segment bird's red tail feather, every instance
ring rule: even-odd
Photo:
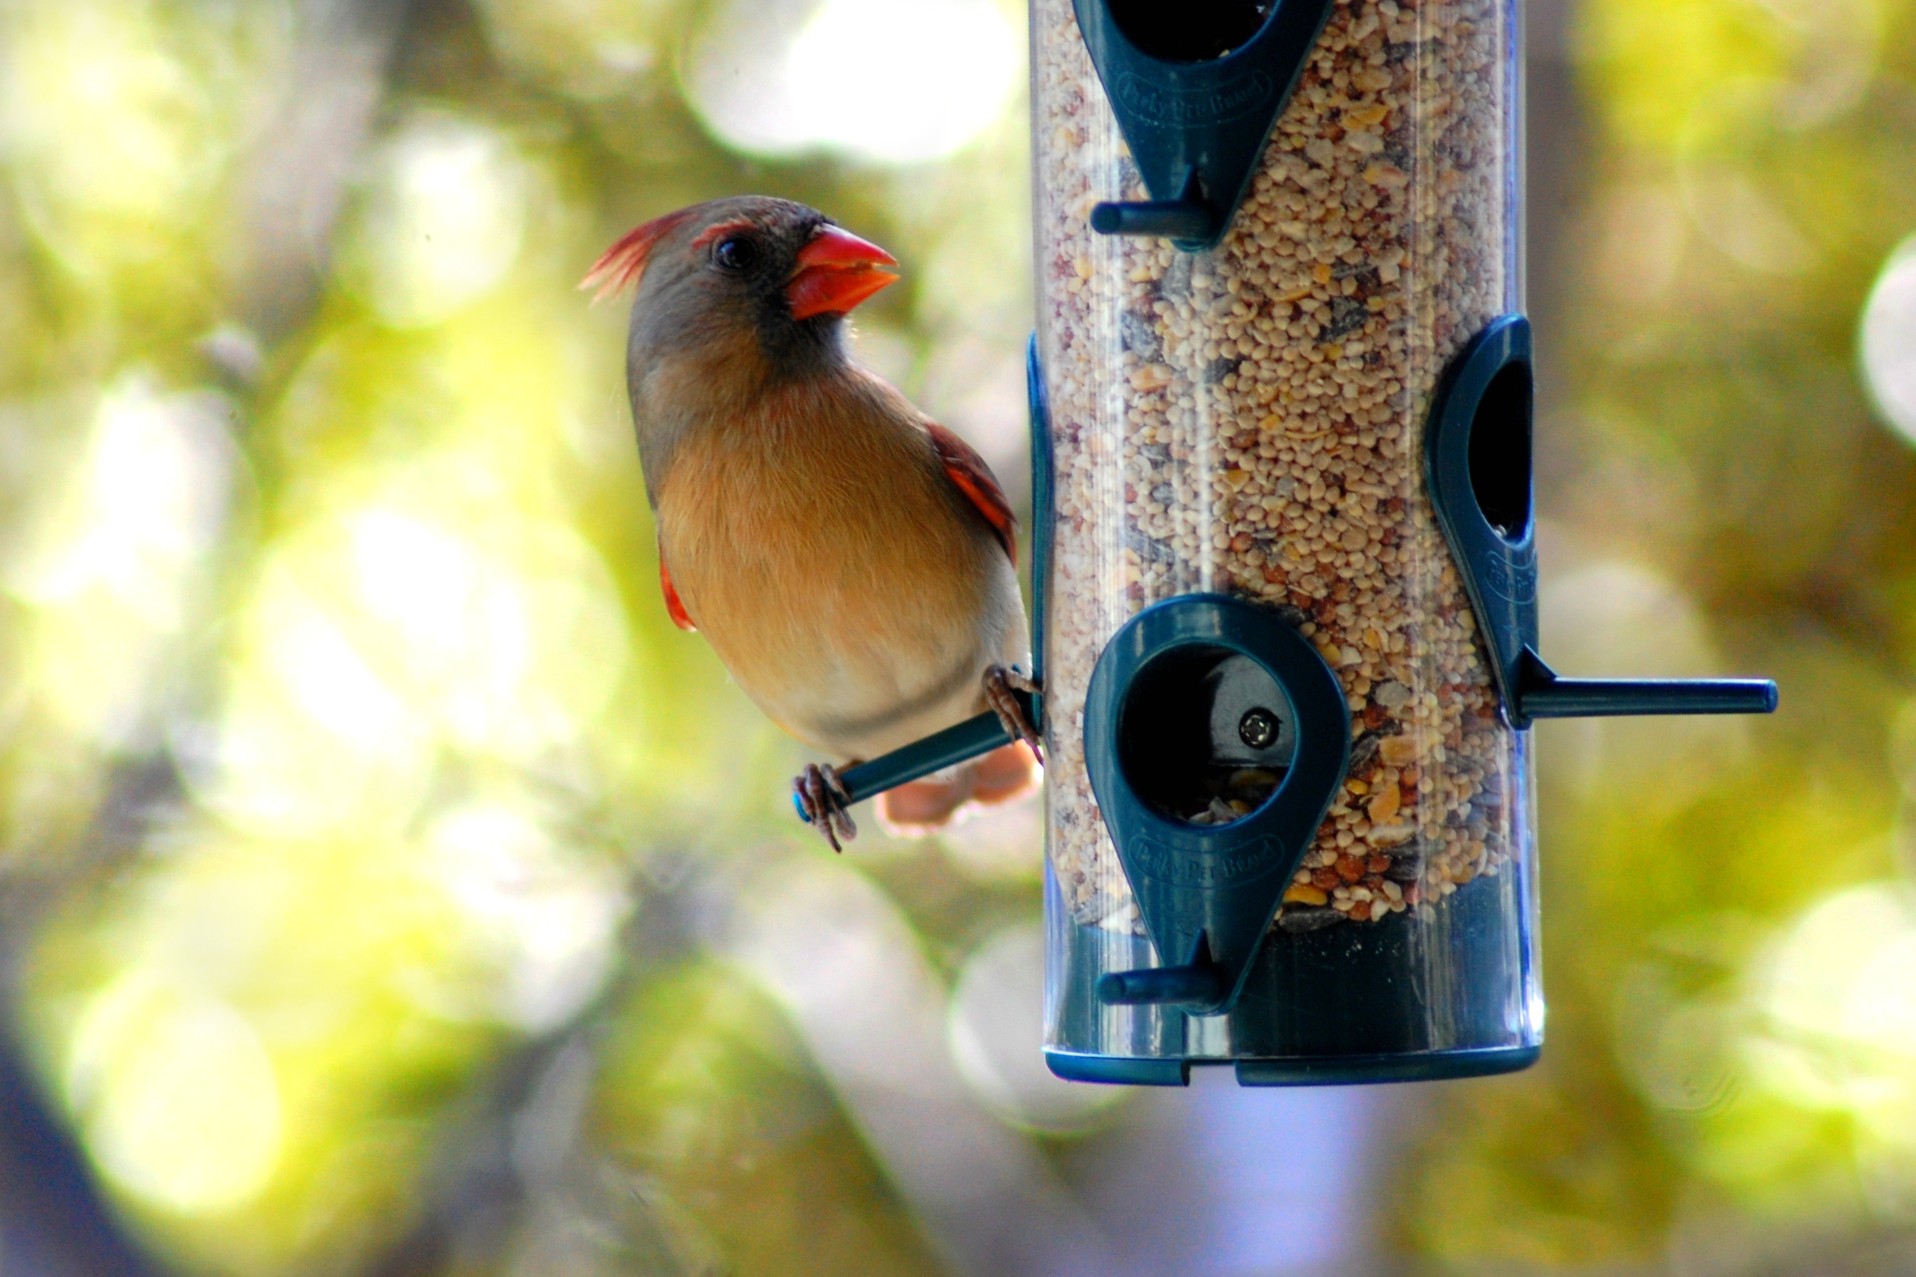
[[[923,836],[950,823],[968,804],[997,805],[1022,797],[1036,790],[1041,772],[1028,747],[1016,742],[999,748],[948,776],[929,777],[896,787],[878,796],[877,809],[881,825],[894,836]]]

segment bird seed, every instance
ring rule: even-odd
[[[1090,788],[1083,751],[1085,698],[1094,665],[1115,629],[1147,604],[1193,592],[1221,591],[1273,607],[1313,642],[1340,679],[1354,717],[1351,771],[1287,892],[1277,926],[1290,933],[1432,907],[1477,876],[1497,873],[1525,845],[1529,783],[1521,736],[1503,723],[1482,640],[1424,486],[1422,440],[1434,387],[1446,363],[1489,319],[1517,308],[1513,37],[1500,0],[1337,0],[1227,237],[1215,252],[1184,254],[1163,240],[1094,235],[1087,218],[1099,200],[1146,199],[1066,0],[1034,0],[1040,339],[1050,398],[1056,491],[1045,673],[1051,754],[1048,856],[1076,921],[1138,930],[1137,912]],[[1191,798],[1193,823],[1223,823],[1255,805],[1226,778]]]

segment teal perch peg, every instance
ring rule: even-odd
[[[1013,738],[994,714],[986,712],[894,751],[839,772],[839,779],[850,796],[848,804],[860,802],[903,784],[973,759],[1012,742]],[[1026,692],[1013,692],[1022,709],[1034,724],[1040,723],[1037,698]],[[793,802],[801,821],[811,822],[795,794]]]

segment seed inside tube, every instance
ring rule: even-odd
[[[1437,7],[1334,6],[1224,243],[1212,254],[1183,254],[1163,239],[1094,237],[1085,216],[1099,200],[1149,198],[1124,148],[1067,0],[1034,0],[1041,288],[1042,349],[1051,397],[1056,504],[1046,661],[1051,797],[1048,853],[1075,919],[1142,927],[1086,779],[1084,699],[1092,668],[1117,625],[1147,604],[1217,590],[1271,606],[1307,635],[1334,669],[1353,708],[1352,769],[1287,893],[1277,926],[1290,934],[1399,917],[1393,925],[1420,926],[1435,918],[1460,883],[1495,874],[1522,843],[1528,781],[1517,735],[1502,724],[1482,642],[1423,485],[1422,433],[1435,384],[1448,360],[1488,319],[1518,307],[1506,230],[1505,29],[1502,0],[1453,0]],[[1241,779],[1221,768],[1188,803],[1192,821],[1227,824],[1257,807],[1282,778]]]

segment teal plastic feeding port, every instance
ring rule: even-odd
[[[1136,0],[1034,0],[1032,21],[1039,325],[1029,362],[1034,475],[1034,651],[1045,692],[1028,706],[1047,738],[1045,1059],[1057,1075],[1086,1082],[1181,1085],[1196,1065],[1231,1065],[1244,1085],[1302,1085],[1448,1078],[1516,1070],[1536,1060],[1542,1041],[1530,723],[1545,716],[1769,712],[1777,692],[1768,680],[1594,680],[1559,677],[1538,654],[1530,328],[1521,313],[1516,0],[1457,0],[1439,23],[1424,12],[1286,0],[1221,0],[1192,15]],[[843,774],[855,800],[1005,742],[989,714]]]

